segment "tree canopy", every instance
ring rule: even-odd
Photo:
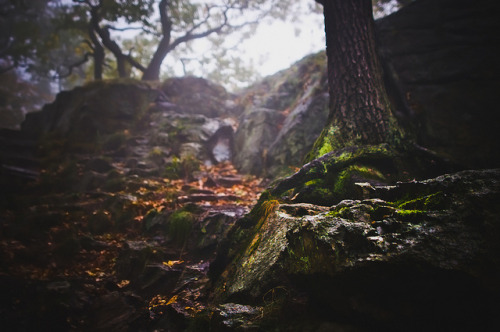
[[[66,79],[82,68],[86,71],[78,76],[88,75],[96,79],[107,77],[141,77],[146,80],[156,80],[160,78],[161,65],[166,56],[174,50],[186,61],[190,58],[204,64],[209,60],[201,55],[193,56],[188,55],[193,52],[191,42],[203,38],[220,50],[217,54],[219,58],[224,58],[224,51],[221,44],[221,37],[239,30],[240,38],[248,37],[259,22],[266,18],[283,19],[290,16],[296,6],[293,1],[261,0],[215,0],[210,2],[194,0],[140,0],[136,1],[82,0],[65,1],[59,0],[48,0],[37,2],[1,0],[5,3],[4,10],[1,14],[9,19],[2,19],[2,25],[6,26],[0,40],[2,45],[0,56],[4,60],[1,67],[2,71],[21,67],[60,79]],[[241,66],[238,64],[234,67],[241,71]]]
[[[238,46],[237,40],[249,37],[259,23],[266,19],[294,19],[307,14],[300,2],[271,0],[139,0],[135,1],[117,0],[46,0],[36,1],[14,0],[0,0],[0,73],[16,68],[28,73],[35,78],[48,78],[57,80],[62,88],[78,84],[87,79],[97,79],[115,77],[133,77],[148,80],[158,80],[165,68],[162,64],[167,56],[174,56],[187,72],[194,64],[208,77],[221,81],[228,81],[232,75],[244,81],[255,74],[232,50]],[[375,0],[375,9],[384,10],[408,1]],[[210,52],[201,52],[193,42],[200,39],[204,39]],[[229,46],[226,37],[230,34],[237,36]]]

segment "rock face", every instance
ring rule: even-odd
[[[466,0],[419,0],[396,13],[378,21],[379,39],[380,48],[386,63],[386,72],[399,86],[413,115],[408,119],[417,129],[419,143],[453,159],[469,168],[483,167],[498,167],[500,159],[500,141],[497,134],[500,129],[499,121],[492,121],[495,117],[495,111],[498,107],[494,97],[500,86],[500,80],[497,74],[500,69],[493,46],[498,43],[499,20],[500,4],[494,1],[482,0],[472,3]],[[398,105],[399,110],[404,112],[404,108]]]
[[[133,81],[121,81],[95,82],[86,86],[63,92],[58,95],[54,103],[46,105],[41,112],[28,114],[22,125],[22,131],[37,138],[42,134],[50,133],[74,139],[88,139],[100,134],[113,132],[130,128],[131,124],[140,120],[157,97],[159,91],[146,84]]]
[[[239,119],[240,125],[235,135],[235,150],[234,163],[241,170],[249,173],[268,176],[273,178],[279,175],[289,174],[293,167],[298,167],[302,165],[304,157],[309,151],[322,129],[328,115],[328,97],[326,79],[326,60],[324,52],[307,57],[293,65],[290,69],[280,72],[245,90],[240,98],[245,110]]]
[[[237,115],[241,112],[241,108],[234,101],[235,96],[230,95],[223,87],[204,79],[190,76],[181,78],[171,78],[166,80],[161,87],[163,94],[169,102],[179,106],[174,109],[185,114],[202,114],[210,118],[233,116]]]
[[[252,213],[250,218],[240,220],[230,233],[228,249],[236,259],[222,275],[217,295],[222,302],[279,306],[278,316],[269,315],[268,319],[288,330],[300,331],[303,325],[294,325],[302,319],[312,319],[309,313],[301,316],[300,311],[312,306],[316,326],[325,322],[347,324],[353,331],[388,330],[420,331],[454,327],[459,330],[482,329],[492,326],[500,297],[500,247],[498,243],[500,231],[500,211],[495,203],[500,197],[500,169],[480,171],[467,171],[438,177],[430,180],[402,183],[389,187],[370,187],[364,198],[343,201],[331,207],[325,207],[309,204],[281,204],[272,200],[264,200]],[[290,321],[283,320],[288,307],[297,312],[287,314],[300,316]],[[266,320],[265,313],[261,322]]]

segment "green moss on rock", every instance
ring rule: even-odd
[[[167,233],[175,244],[180,245],[184,245],[186,242],[192,230],[195,220],[195,215],[191,212],[183,210],[176,211],[169,217]]]

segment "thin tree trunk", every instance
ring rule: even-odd
[[[155,80],[159,80],[159,77],[161,65],[164,59],[170,50],[171,35],[172,23],[168,15],[168,0],[161,0],[158,6],[159,11],[160,15],[160,19],[162,26],[162,38],[155,52],[151,61],[147,67],[143,74],[142,80],[147,80],[151,81]]]
[[[163,37],[158,47],[155,52],[151,61],[145,71],[143,75],[142,80],[149,81],[159,80],[159,76],[162,63],[169,51],[168,47],[170,42],[170,38]]]
[[[118,74],[120,78],[125,78],[129,77],[129,73],[126,67],[127,58],[122,52],[121,48],[116,42],[111,39],[109,31],[107,28],[98,28],[98,32],[104,45],[108,49],[112,52],[115,57],[117,64],[117,68]]]
[[[101,28],[99,24],[101,20],[99,13],[100,6],[91,7],[91,24],[94,31],[98,34],[102,41],[102,43],[106,48],[112,52],[115,57],[117,63],[117,67],[118,73],[120,78],[125,78],[130,76],[126,68],[127,57],[123,54],[121,49],[119,45],[114,41],[111,38],[109,30],[107,27]],[[92,36],[93,32],[90,32],[91,36]],[[99,46],[101,46],[98,41]],[[102,77],[102,71],[101,74]]]
[[[325,0],[320,2],[324,5],[325,26],[328,62],[328,72],[330,95],[330,112],[328,124],[315,145],[312,157],[316,157],[333,150],[354,145],[374,145],[384,143],[399,144],[403,135],[392,112],[389,100],[384,85],[381,67],[376,50],[372,4],[370,0]]]
[[[101,80],[103,77],[103,69],[105,58],[105,53],[104,49],[99,40],[95,34],[92,24],[91,26],[90,24],[88,33],[91,40],[93,49],[94,67],[94,80]]]

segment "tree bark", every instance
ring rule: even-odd
[[[94,66],[94,80],[101,80],[103,77],[103,68],[105,60],[105,51],[99,40],[96,35],[92,24],[91,24],[88,31],[89,35],[92,45],[93,50]]]
[[[161,0],[158,6],[162,28],[162,38],[155,52],[151,61],[147,67],[143,74],[142,80],[159,80],[159,77],[161,65],[164,59],[170,50],[171,32],[172,27],[172,23],[168,15],[168,0]]]
[[[382,70],[376,50],[374,24],[372,9],[372,4],[370,0],[320,0],[324,8],[330,99],[330,113],[328,123],[317,141],[309,158],[313,159],[333,150],[356,145],[375,145],[383,143],[398,144],[402,140],[403,134],[393,114],[384,84]]]
[[[107,27],[103,28],[100,27],[101,18],[99,12],[101,4],[97,6],[91,7],[91,24],[93,29],[101,39],[102,43],[106,48],[112,52],[115,57],[117,64],[117,68],[118,74],[120,78],[124,78],[129,77],[129,73],[126,68],[127,56],[123,54],[121,49],[119,45],[113,40],[111,38],[109,30]],[[100,42],[97,42],[98,45],[101,46]],[[93,32],[90,32],[92,38]],[[101,77],[102,75],[102,68],[101,70]]]

